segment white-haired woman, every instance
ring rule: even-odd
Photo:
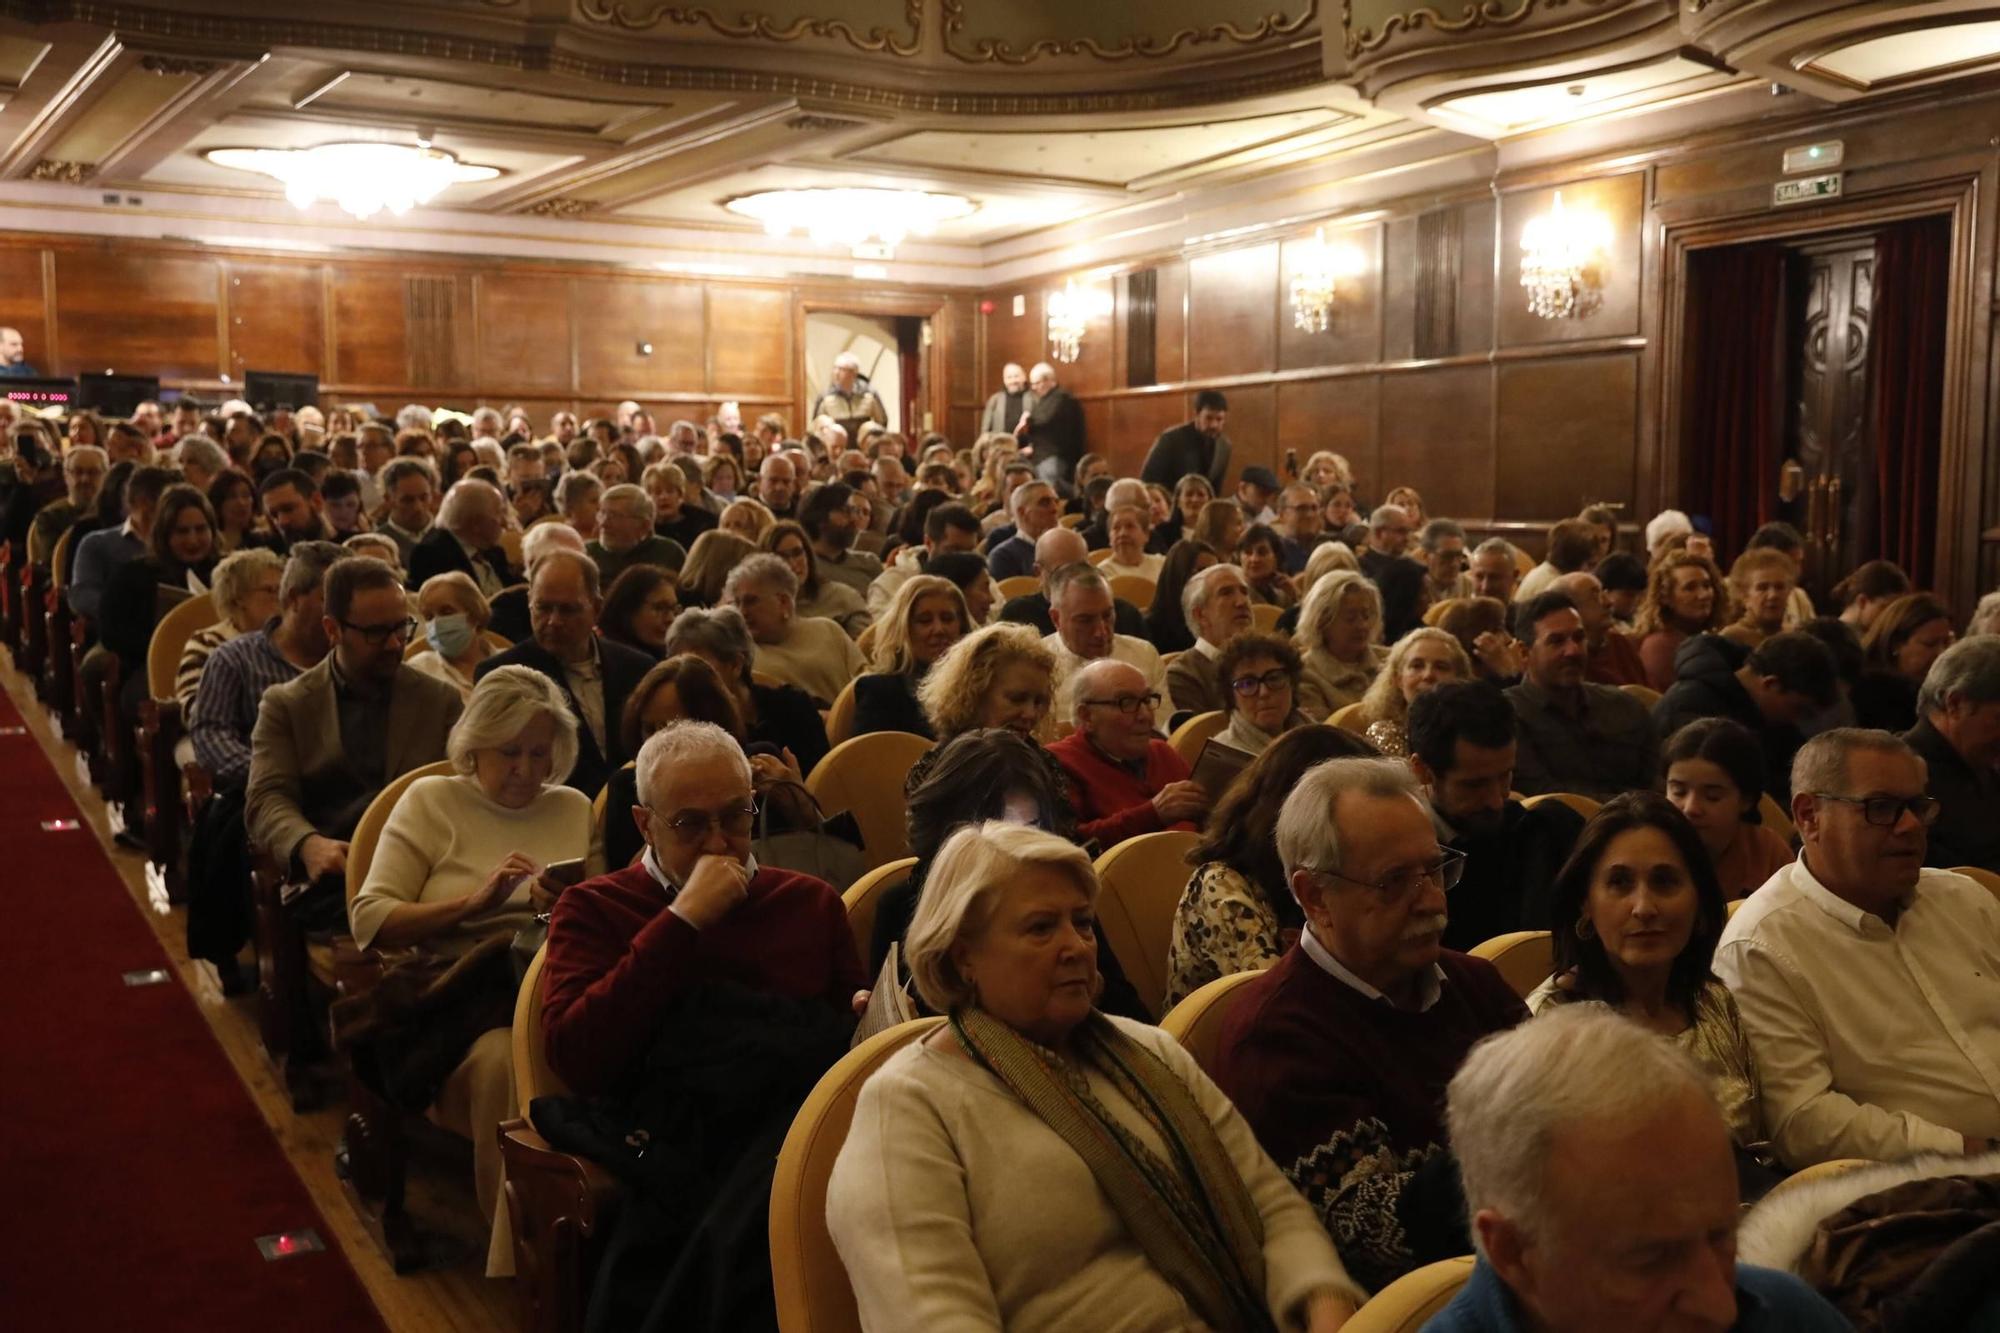
[[[1362,1298],[1310,1208],[1257,1144],[1246,1122],[1177,1042],[1157,1028],[1097,1012],[1096,878],[1083,851],[1040,828],[992,821],[961,828],[938,853],[905,943],[910,969],[924,1001],[950,1017],[945,1028],[893,1056],[865,1085],[827,1190],[827,1222],[854,1289],[864,1329],[1003,1325],[1017,1332],[1079,1328],[1338,1329]]]
[[[278,614],[280,585],[284,566],[283,558],[266,548],[239,551],[223,559],[214,570],[209,596],[220,620],[193,633],[185,645],[175,674],[175,695],[185,713],[191,709],[203,668],[214,649],[236,636],[262,627]]]
[[[351,932],[361,948],[405,948],[456,957],[495,935],[513,936],[561,888],[546,875],[548,865],[588,855],[592,817],[590,798],[563,785],[578,755],[577,722],[562,693],[549,678],[527,667],[496,668],[478,683],[448,740],[447,755],[456,773],[420,778],[408,788],[390,813],[362,888],[348,905]],[[498,1124],[515,1113],[510,1028],[496,1025],[479,1035],[447,1078],[428,1112],[430,1119],[472,1139],[478,1201],[489,1220],[501,1221]],[[511,1245],[503,1224],[494,1230],[487,1272],[511,1273]]]
[[[1382,754],[1402,758],[1409,754],[1406,728],[1409,706],[1416,697],[1448,681],[1463,681],[1473,679],[1471,659],[1455,637],[1442,629],[1423,627],[1407,634],[1392,647],[1384,665],[1362,700],[1363,706],[1358,728]]]
[[[429,577],[418,592],[417,603],[428,647],[409,660],[410,666],[454,685],[468,701],[473,693],[475,668],[491,651],[485,640],[485,632],[491,621],[491,605],[468,574],[452,571]]]
[[[1374,584],[1356,571],[1336,569],[1312,583],[1301,608],[1294,640],[1303,661],[1297,707],[1311,719],[1322,722],[1338,709],[1360,701],[1388,659],[1388,650],[1381,642],[1383,619],[1382,597]]]

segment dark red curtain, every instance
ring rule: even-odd
[[[1688,461],[1683,506],[1696,516],[1706,515],[1724,565],[1740,551],[1756,527],[1779,514],[1785,378],[1786,252],[1776,245],[1740,245],[1695,251],[1689,255],[1684,348],[1682,419]]]
[[[1952,236],[1950,218],[1936,215],[1886,227],[1877,238],[1869,370],[1875,455],[1874,556],[1899,563],[1918,587],[1930,587],[1934,576],[1946,329]]]

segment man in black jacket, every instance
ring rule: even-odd
[[[1929,835],[1926,864],[1946,868],[1969,865],[2000,872],[2000,783],[1993,768],[2000,759],[2000,637],[1983,635],[1968,638],[1948,649],[1932,664],[1918,697],[1919,723],[1902,737],[1927,764],[1927,793],[1942,804],[1939,816]]]
[[[444,498],[436,523],[412,548],[408,565],[408,586],[417,590],[432,575],[453,571],[467,573],[488,598],[519,580],[500,545],[504,529],[507,500],[492,483],[470,478],[454,484]]]
[[[1066,494],[1077,463],[1084,452],[1085,423],[1081,404],[1057,382],[1055,369],[1047,363],[1037,363],[1031,371],[1030,382],[1037,399],[1015,429],[1033,459],[1039,477]]]
[[[1765,753],[1767,790],[1781,805],[1790,806],[1790,766],[1804,739],[1799,723],[1834,704],[1838,699],[1835,665],[1830,651],[1815,637],[1798,631],[1772,635],[1752,650],[1718,635],[1702,634],[1684,642],[1675,655],[1676,683],[1654,704],[1653,721],[1662,742],[1688,723],[1704,717],[1727,717],[1742,724],[1758,737]]]
[[[1411,703],[1407,724],[1411,768],[1427,789],[1439,843],[1466,855],[1461,881],[1449,891],[1443,946],[1461,951],[1508,932],[1549,929],[1551,886],[1582,828],[1582,817],[1560,802],[1548,801],[1531,810],[1510,796],[1517,751],[1515,710],[1498,687],[1483,681],[1447,683],[1427,692]]]
[[[1223,433],[1227,412],[1226,396],[1218,390],[1202,390],[1196,394],[1193,420],[1162,432],[1151,445],[1142,467],[1140,481],[1173,489],[1185,475],[1200,474],[1207,478],[1215,494],[1221,495],[1234,446]]]
[[[626,745],[622,724],[626,701],[654,662],[649,655],[599,637],[595,631],[602,604],[598,569],[587,556],[558,547],[539,556],[530,588],[530,616],[534,637],[478,664],[475,680],[502,665],[526,665],[549,677],[562,689],[578,721],[579,758],[565,784],[592,797],[603,788],[610,774],[634,757]]]

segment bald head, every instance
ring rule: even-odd
[[[1109,657],[1091,660],[1078,667],[1070,676],[1071,704],[1077,725],[1082,728],[1085,720],[1079,715],[1088,709],[1082,700],[1114,698],[1120,694],[1144,694],[1148,684],[1142,672],[1125,662]]]
[[[1074,530],[1059,525],[1042,533],[1035,543],[1035,571],[1046,580],[1047,575],[1064,566],[1084,561],[1088,558],[1088,547],[1084,538]]]
[[[1583,622],[1591,648],[1596,648],[1602,644],[1610,628],[1610,617],[1602,596],[1602,585],[1593,573],[1586,571],[1576,571],[1559,577],[1550,584],[1552,590],[1559,591],[1569,596]]]

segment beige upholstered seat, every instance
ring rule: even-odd
[[[1191,871],[1185,857],[1200,842],[1198,833],[1171,830],[1140,835],[1117,844],[1099,857],[1094,865],[1101,885],[1097,911],[1100,932],[1151,1015],[1161,1013],[1167,986],[1167,963],[1174,913]]]
[[[1472,955],[1493,963],[1517,994],[1525,999],[1551,975],[1553,964],[1552,938],[1549,931],[1519,931],[1500,935],[1484,941],[1469,951]]]

